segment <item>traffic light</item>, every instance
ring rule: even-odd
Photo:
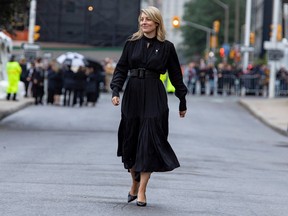
[[[277,41],[281,41],[282,39],[282,26],[283,25],[279,24],[277,26],[277,34],[276,38],[277,36]]]
[[[250,44],[254,45],[255,43],[255,33],[254,32],[250,32]]]
[[[220,21],[216,20],[213,22],[213,30],[216,32],[214,33],[218,33],[220,29]]]
[[[40,33],[39,32],[41,28],[39,25],[35,25],[34,28],[34,34],[33,35],[34,41],[37,41],[40,37]]]
[[[212,48],[216,48],[218,45],[218,37],[215,35],[211,35],[210,40],[210,47]]]
[[[277,41],[281,41],[283,37],[282,33],[283,33],[282,25],[280,24],[278,24],[277,27],[276,39]],[[270,37],[272,37],[273,28],[274,28],[273,24],[270,25],[270,31],[271,29],[270,33]]]
[[[225,50],[222,46],[219,50],[219,53],[220,57],[224,58],[225,56]]]
[[[180,26],[180,18],[178,16],[174,16],[172,20],[172,24],[174,28],[179,28]]]
[[[236,54],[234,49],[231,49],[229,54],[229,58],[232,59],[236,58],[235,57],[235,53]]]

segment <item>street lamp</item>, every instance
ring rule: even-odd
[[[90,5],[91,6],[88,6],[87,10],[88,8],[88,11],[92,12],[94,9],[94,7]]]
[[[225,4],[219,0],[214,0],[214,2],[223,8],[224,8],[225,12],[225,26],[224,39],[224,43],[227,44],[228,44],[229,36],[229,6],[226,4]]]
[[[180,18],[178,16],[174,16],[172,20],[172,24],[174,28],[179,28],[180,26]]]

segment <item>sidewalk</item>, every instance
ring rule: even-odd
[[[285,136],[288,136],[288,98],[277,98],[273,99],[261,98],[240,98],[238,102],[256,117],[264,123],[273,129]],[[24,98],[18,101],[12,101],[0,100],[0,120],[9,115],[21,109],[34,103],[34,98]]]
[[[282,134],[286,136],[288,136],[288,98],[276,98],[272,99],[262,98],[240,98],[239,103],[249,111],[256,117],[264,123],[273,129]]]
[[[4,99],[0,99],[0,121],[7,116],[16,112],[21,109],[26,107],[34,103],[34,99],[32,98],[23,98],[18,101],[11,101],[13,100],[8,101]]]

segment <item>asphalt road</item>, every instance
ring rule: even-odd
[[[95,107],[78,107],[30,106],[0,121],[0,216],[85,216],[128,215],[207,216],[286,216],[288,211],[288,140],[264,125],[256,119],[237,103],[238,98],[188,97],[188,112],[185,119],[178,118],[178,101],[176,97],[169,95],[170,115],[170,131],[169,140],[179,159],[181,167],[169,173],[153,173],[148,186],[147,197],[147,208],[138,208],[135,203],[126,204],[127,196],[130,185],[130,176],[123,168],[120,158],[116,157],[117,130],[120,117],[120,107],[113,107],[110,102],[110,95],[103,94]]]

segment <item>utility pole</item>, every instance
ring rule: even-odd
[[[273,7],[273,17],[272,24],[273,26],[272,35],[270,39],[270,41],[272,45],[276,50],[277,36],[277,27],[279,19],[280,0],[274,0]],[[276,70],[276,59],[272,60],[271,58],[270,62],[270,66],[271,66],[270,70],[269,85],[269,98],[274,98],[275,96],[275,88]]]
[[[238,0],[236,0],[235,9],[235,24],[234,37],[234,41],[236,44],[239,43],[239,25],[240,9],[240,1]]]
[[[283,12],[284,22],[284,27],[285,25],[284,30],[285,37],[288,41],[288,3],[285,3],[284,6]]]
[[[250,35],[251,17],[252,4],[252,0],[246,0],[246,8],[245,25],[244,43],[244,48],[243,53],[244,51],[243,60],[243,70],[244,72],[247,68],[249,61],[249,48],[248,50],[250,43],[249,45],[250,41],[249,42]]]
[[[30,3],[29,25],[28,34],[28,43],[23,43],[22,46],[24,53],[25,58],[29,61],[31,61],[37,57],[37,53],[40,49],[40,47],[39,45],[34,43],[35,38],[37,41],[37,36],[35,31],[40,31],[38,30],[40,29],[36,30],[38,28],[35,28],[36,12],[36,0],[31,0]],[[38,27],[39,29],[39,25]],[[38,36],[39,38],[39,35]]]
[[[31,0],[30,2],[30,6],[29,21],[28,38],[28,43],[33,44],[34,42],[34,31],[36,16],[36,0]]]

